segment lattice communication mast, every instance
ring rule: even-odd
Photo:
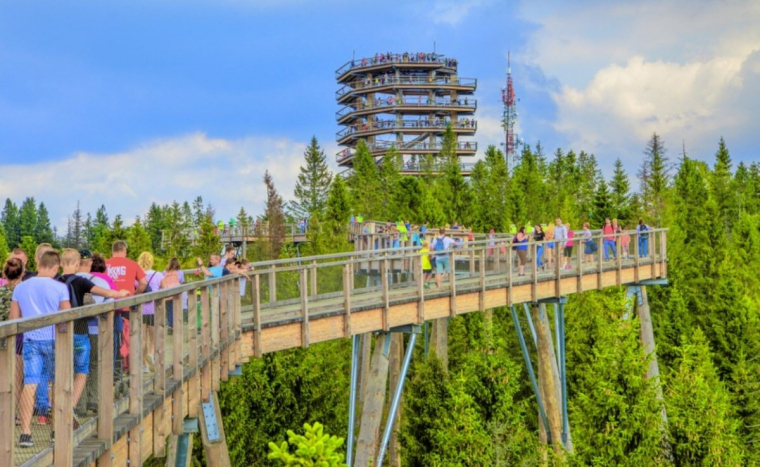
[[[506,87],[502,87],[502,100],[504,105],[502,119],[502,125],[505,131],[505,156],[508,168],[510,167],[515,155],[515,150],[518,143],[514,130],[515,125],[517,118],[516,105],[517,101],[515,95],[511,73],[511,62],[510,55],[508,52],[508,66],[506,74]]]

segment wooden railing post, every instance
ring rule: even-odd
[[[226,345],[229,337],[228,319],[229,311],[229,282],[224,282],[220,284],[221,296],[220,295],[219,319],[220,345],[218,346],[220,353],[220,375],[221,381],[228,381],[229,378],[228,373],[229,347]]]
[[[200,392],[200,384],[201,372],[199,366],[198,330],[197,296],[194,289],[188,293],[188,367],[196,370],[195,374],[190,379],[188,385],[189,390],[188,407],[188,418],[198,418],[198,405],[201,399]]]
[[[475,274],[475,250],[473,246],[472,245],[468,245],[469,251],[469,271],[470,277],[474,276]]]
[[[531,301],[535,304],[538,300],[537,288],[538,282],[538,259],[537,254],[538,248],[536,242],[531,242],[531,264],[533,275],[532,273],[531,294]]]
[[[511,246],[507,246],[507,298],[506,302],[507,306],[511,306],[513,303],[513,285],[512,256],[513,254]],[[501,248],[497,248],[497,262],[499,257],[498,252]]]
[[[165,350],[166,322],[165,303],[165,299],[155,300],[154,311],[155,347],[155,360],[154,393],[162,398],[162,403],[153,411],[153,452],[156,457],[165,457],[165,452],[166,426],[164,405],[163,400],[166,394],[166,359]],[[138,360],[131,359],[130,369],[141,373],[142,358]],[[141,389],[138,398],[142,395]]]
[[[235,324],[237,319],[235,315],[235,297],[239,295],[239,287],[236,279],[228,283],[227,292],[227,318],[225,321],[227,328],[226,351],[227,349],[227,367],[222,369],[224,374],[228,375],[229,372],[234,371],[235,367]]]
[[[15,387],[16,383],[16,358],[15,347],[16,335],[5,338],[0,338],[0,433],[5,433],[0,438],[0,465],[12,467],[16,465],[15,460],[15,444],[17,440],[15,433],[16,393]]]
[[[241,363],[243,359],[242,344],[242,318],[241,314],[242,302],[242,296],[239,292],[242,284],[244,293],[245,282],[247,281],[246,275],[235,280],[235,289],[233,297],[234,311],[234,319],[233,330],[235,337],[234,351],[235,357],[233,360],[233,365],[235,366]]]
[[[661,235],[660,244],[660,267],[661,277],[667,277],[667,251],[666,242],[667,244],[666,235],[666,231],[664,230],[659,234]]]
[[[172,396],[172,434],[179,435],[183,433],[184,406],[185,396],[184,387],[182,381],[184,370],[183,362],[184,353],[183,349],[185,328],[182,307],[181,294],[169,299],[173,301],[173,372],[173,380],[180,383],[178,387],[174,392]]]
[[[269,273],[269,303],[273,303],[277,301],[276,286],[276,274],[274,265],[271,265]]]
[[[97,349],[90,350],[96,352],[98,369],[98,439],[106,443],[106,449],[98,459],[97,463],[98,467],[111,467],[112,463],[111,457],[114,432],[114,383],[113,378],[114,370],[114,326],[115,312],[109,312],[99,316],[98,323]]]
[[[577,284],[577,293],[583,293],[583,267],[585,259],[585,241],[580,241],[578,247],[578,252],[576,260],[578,273]],[[559,297],[559,295],[556,296]]]
[[[456,317],[457,313],[457,307],[456,274],[456,259],[454,251],[449,252],[450,259],[451,271],[449,275],[450,277],[450,310],[449,317]]]
[[[600,234],[599,241],[599,247],[597,252],[598,256],[597,261],[597,289],[602,291],[603,287],[603,263],[604,255],[603,257],[604,243],[604,239],[603,234]]]
[[[561,275],[562,269],[561,265],[563,257],[563,250],[566,243],[566,239],[562,239],[555,242],[555,250],[554,254],[555,262],[555,296],[561,296]]]
[[[616,278],[616,285],[619,286],[622,284],[622,255],[621,240],[622,238],[619,233],[615,233],[615,241],[616,261],[617,265]]]
[[[311,295],[316,297],[317,293],[318,288],[317,275],[317,261],[312,259],[310,275],[311,283]]]
[[[350,288],[351,274],[351,263],[344,264],[342,269],[343,275],[343,294],[344,316],[344,337],[348,338],[352,335],[351,324],[351,292]]]
[[[208,402],[210,393],[212,389],[211,381],[212,373],[212,363],[210,358],[211,350],[211,336],[209,298],[210,291],[208,286],[201,286],[201,353],[204,362],[201,371],[201,397],[203,402]]]
[[[301,343],[303,348],[309,348],[309,321],[308,302],[307,279],[307,270],[304,268],[299,269],[301,293],[301,315],[302,319],[301,338]]]
[[[484,312],[486,308],[485,305],[486,285],[485,284],[485,265],[486,267],[485,258],[486,258],[485,251],[485,247],[482,247],[479,251],[479,289],[480,287],[479,295],[479,311]]]
[[[635,241],[635,246],[636,248],[634,258],[634,282],[638,284],[640,281],[640,257],[641,255],[639,239],[640,240],[639,234],[640,235],[639,231],[637,230],[634,235],[634,239],[631,239]]]
[[[382,327],[385,332],[389,329],[389,296],[388,265],[387,252],[385,252],[382,259],[379,264],[379,272],[381,277],[382,297],[383,306],[382,317]]]
[[[53,410],[54,408],[53,425],[56,435],[55,442],[53,446],[54,460],[54,467],[73,467],[73,426],[71,422],[73,415],[73,376],[74,345],[73,320],[55,326],[55,371],[56,379],[54,387]],[[15,376],[12,380],[15,385]]]
[[[262,335],[261,316],[261,304],[260,281],[260,274],[254,273],[253,277],[252,292],[253,311],[254,315],[253,317],[254,323],[254,340],[253,349],[255,357],[260,357],[262,354],[262,344],[261,339]]]
[[[212,359],[211,386],[212,390],[216,391],[220,390],[221,384],[221,373],[220,362],[221,362],[220,347],[220,284],[212,285],[211,296],[211,351],[216,354]]]

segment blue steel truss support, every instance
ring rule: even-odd
[[[528,303],[523,303],[523,307],[525,315],[531,334],[535,348],[537,348],[537,340],[536,333],[534,325],[530,316],[530,308]]]
[[[349,415],[347,442],[347,453],[346,457],[348,466],[351,466],[353,458],[353,449],[355,429],[356,402],[357,394],[358,370],[358,363],[360,356],[360,347],[359,335],[354,335],[352,341],[352,360],[350,386]]]
[[[562,439],[565,449],[571,450],[569,443],[569,436],[570,428],[569,428],[567,387],[566,366],[566,360],[565,319],[564,315],[565,307],[565,303],[560,303],[555,306],[555,311],[559,316],[558,321],[559,327],[556,332],[559,345],[560,364],[559,366],[561,385],[561,393],[562,427]]]
[[[548,422],[539,390],[535,375],[530,357],[520,323],[518,315],[514,306],[510,307],[513,320],[518,336],[521,348],[532,387],[537,400],[540,416],[546,431],[547,439],[548,443],[551,444],[552,440]]]
[[[377,466],[382,466],[386,450],[390,439],[391,433],[393,427],[405,381],[406,376],[411,359],[419,328],[417,328],[411,333],[405,354],[398,382],[394,392],[391,404],[383,434],[380,449],[378,455]]]

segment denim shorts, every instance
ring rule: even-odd
[[[74,374],[80,374],[89,375],[89,367],[91,350],[91,346],[88,334],[74,334]]]
[[[438,274],[449,273],[451,272],[450,259],[448,256],[443,256],[436,258],[436,269]]]
[[[25,340],[23,349],[24,371],[24,384],[40,384],[44,381],[53,381],[55,374],[55,340]]]

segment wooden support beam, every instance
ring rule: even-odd
[[[224,375],[235,370],[235,350],[236,346],[233,340],[234,336],[235,323],[237,319],[235,315],[235,307],[236,297],[239,296],[239,287],[237,284],[237,280],[233,280],[228,286],[227,295],[227,318],[225,321],[227,329],[227,341],[231,341],[227,348],[227,364],[226,368],[222,368]]]
[[[375,351],[372,357],[368,384],[366,390],[364,406],[362,412],[354,467],[362,467],[370,465],[376,457],[380,438],[380,426],[383,416],[389,367],[389,350],[386,346],[386,333],[379,333],[376,338]]]
[[[415,264],[415,268],[417,279],[417,293],[418,297],[417,310],[417,315],[416,324],[423,324],[425,321],[425,310],[424,285],[425,275],[422,266],[422,256],[419,256],[416,260]]]
[[[166,328],[165,299],[155,301],[154,309],[155,348],[156,352],[154,382],[154,393],[163,399],[166,395],[166,367],[165,344]],[[162,402],[153,412],[153,454],[157,457],[165,457],[165,444],[166,434],[165,409]],[[142,359],[137,361],[132,360],[130,369],[141,373]],[[137,386],[137,390],[141,392],[141,386]]]
[[[616,285],[621,287],[622,283],[622,270],[621,239],[620,235],[616,233],[615,236],[616,263],[617,270],[616,271]]]
[[[395,332],[391,334],[391,345],[389,359],[390,376],[389,385],[389,391],[391,395],[397,386],[400,379],[402,364],[404,353],[404,337],[403,333]],[[399,433],[399,429],[393,429],[390,440],[388,462],[391,467],[401,467],[401,459]],[[397,408],[394,426],[401,427],[401,415],[403,404],[399,404]]]
[[[254,329],[254,343],[253,341],[254,349],[254,356],[259,358],[262,354],[262,334],[261,311],[260,275],[259,273],[254,273],[253,277],[252,294]]]
[[[15,349],[16,335],[5,338],[0,338],[0,433],[5,433],[0,438],[0,465],[11,467],[15,465],[15,446],[17,438],[15,434],[16,394],[16,356]]]
[[[242,315],[241,317],[242,309],[242,297],[240,293],[241,283],[244,287],[246,279],[244,276],[235,280],[235,291],[233,296],[234,310],[234,320],[233,331],[236,336],[234,348],[235,357],[233,361],[233,366],[236,366],[242,362],[243,349],[242,346]]]
[[[475,252],[474,248],[471,245],[469,248],[469,272],[471,277],[475,275]]]
[[[578,276],[577,277],[577,282],[576,293],[583,293],[583,275],[584,274],[583,267],[585,258],[585,254],[581,254],[581,248],[585,249],[585,245],[581,241],[578,250],[578,254],[576,259],[577,265]],[[558,299],[561,295],[555,295]]]
[[[482,312],[486,310],[485,301],[486,290],[485,273],[485,265],[486,267],[485,258],[485,249],[483,248],[479,250],[479,310]]]
[[[343,294],[344,316],[344,337],[348,338],[352,335],[351,324],[351,289],[350,284],[352,280],[351,269],[351,263],[347,263],[342,266],[343,280]]]
[[[634,256],[634,282],[639,284],[640,280],[640,258],[641,256],[639,238],[639,233],[637,230],[632,240],[634,242],[636,248]]]
[[[599,247],[597,251],[597,285],[597,290],[603,290],[603,260],[604,258],[603,253],[604,247],[603,238],[601,235],[599,238]]]
[[[188,364],[189,368],[197,368],[199,363],[198,334],[198,316],[197,309],[198,305],[197,296],[194,289],[188,293]],[[188,405],[188,418],[198,418],[198,405],[201,401],[200,386],[200,380],[201,376],[200,371],[197,371],[190,379],[188,385],[189,392]]]
[[[537,291],[538,287],[538,269],[537,246],[535,242],[530,245],[531,251],[531,264],[533,275],[532,273],[531,292],[531,302],[538,302],[538,295]]]
[[[106,449],[97,461],[97,467],[111,467],[112,463],[111,457],[114,432],[114,383],[113,378],[114,370],[114,326],[115,312],[110,312],[99,316],[98,321],[98,348],[90,350],[97,352],[98,378],[98,430],[97,435],[98,439],[106,443]]]
[[[507,306],[511,306],[513,303],[513,273],[512,268],[513,254],[512,249],[509,245],[507,248],[507,295],[506,300]],[[497,248],[497,261],[498,259],[498,252],[501,248]]]
[[[309,332],[309,320],[308,299],[306,269],[300,269],[299,272],[300,276],[301,296],[301,316],[302,320],[301,331],[301,344],[303,348],[308,348],[310,339]]]
[[[143,409],[143,377],[142,368],[143,356],[142,351],[143,337],[143,304],[132,308],[126,317],[129,321],[130,327],[129,339],[130,343],[129,390],[129,414],[141,418]],[[128,445],[128,457],[139,465],[142,461],[142,427],[138,425],[129,431],[130,441]],[[156,371],[159,367],[158,352],[154,360]],[[161,356],[163,356],[163,347],[161,347]]]
[[[660,277],[667,277],[667,246],[666,233],[664,230],[660,232]]]
[[[57,434],[53,448],[54,467],[73,467],[73,451],[74,445],[72,420],[74,407],[73,403],[74,355],[74,344],[73,321],[59,324],[55,327],[55,377],[53,407],[54,412],[53,421],[53,428]]]
[[[173,353],[172,376],[175,381],[182,381],[184,372],[183,357],[184,332],[185,328],[182,309],[181,295],[177,295],[172,298],[174,314],[173,333]],[[183,433],[184,405],[185,397],[184,388],[184,384],[180,384],[172,395],[172,434],[179,435]]]
[[[555,250],[554,254],[555,260],[555,297],[561,296],[561,275],[562,269],[561,265],[563,257],[563,250],[565,243],[565,239],[560,241],[555,241]]]
[[[217,394],[215,390],[211,396],[209,402],[212,402],[214,406],[215,416],[217,423],[217,428],[219,432],[219,441],[210,441],[206,427],[206,422],[203,411],[199,412],[200,417],[199,421],[201,437],[201,442],[205,452],[206,464],[209,467],[231,467],[231,463],[227,446],[221,414],[219,407]]]

